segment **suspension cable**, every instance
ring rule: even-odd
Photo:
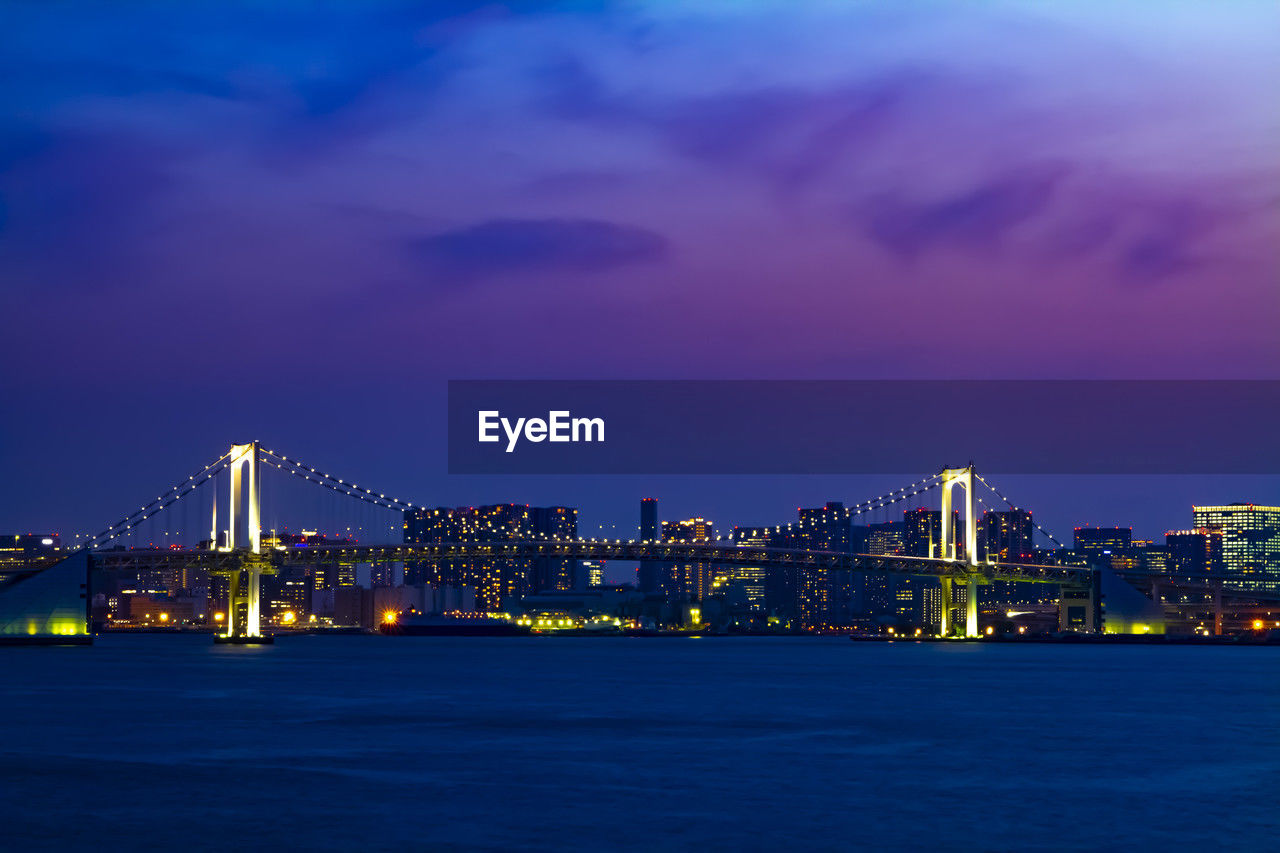
[[[77,550],[84,549],[97,548],[133,529],[140,522],[147,519],[190,494],[218,473],[225,467],[230,451],[228,451],[167,491],[128,516],[86,540]]]
[[[1066,547],[1061,541],[1032,518],[1030,511],[1024,510],[1016,505],[997,489],[978,474],[974,472],[973,476],[1002,500],[1012,509],[1016,511],[1026,511],[1030,519],[1033,526],[1055,544],[1062,548]]]
[[[260,448],[261,460],[277,468],[337,492],[386,509],[405,511],[425,508],[358,485],[333,476],[272,451]]]

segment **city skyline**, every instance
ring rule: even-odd
[[[425,501],[424,507],[451,507],[514,504],[571,506],[580,510],[582,531],[629,537],[641,528],[634,509],[644,497],[657,497],[660,518],[669,521],[703,516],[727,528],[785,524],[800,506],[817,506],[829,501],[850,501],[862,492],[869,494],[895,487],[901,479],[890,476],[768,476],[726,475],[649,478],[612,476],[609,480],[631,480],[649,484],[648,492],[638,486],[633,497],[625,488],[583,489],[576,484],[601,477],[536,477],[500,478],[477,476],[455,478],[468,482],[461,500]],[[999,475],[1007,496],[1021,508],[1030,509],[1045,529],[1061,539],[1080,526],[1133,528],[1135,538],[1153,540],[1171,531],[1192,527],[1193,507],[1234,504],[1280,505],[1280,486],[1273,475],[1166,475],[1139,477],[1120,475]],[[62,524],[6,525],[24,533],[52,533],[61,536],[64,546],[75,544],[78,536],[93,536],[127,509],[116,502],[111,510],[78,527]],[[483,482],[495,479],[562,481],[562,485],[525,487],[522,500],[491,494]],[[1088,496],[1113,512],[1073,513],[1060,496],[1065,491],[1071,501]],[[315,527],[313,520],[288,525],[283,519],[264,519],[263,530]],[[863,484],[861,491],[824,492],[814,484],[836,482]],[[901,519],[902,506],[875,511],[875,521]],[[665,480],[681,481],[682,488],[667,489],[677,497],[664,497],[660,483]],[[1007,509],[990,494],[978,511]],[[907,506],[932,508],[937,499],[926,494]],[[48,514],[36,507],[28,518]],[[577,494],[585,500],[563,499]],[[521,491],[516,486],[503,491]]]
[[[550,505],[572,512],[574,528],[582,538],[639,540],[644,538],[645,508],[655,512],[656,539],[669,540],[666,530],[696,522],[706,524],[713,541],[736,541],[738,530],[785,530],[795,526],[797,517],[820,510],[797,505],[793,512],[762,521],[666,510],[663,499],[648,497],[634,503],[633,522],[591,524],[592,508],[561,504]],[[1036,507],[1022,504],[1015,506],[1036,520],[1027,546],[1038,551],[1076,547],[1082,530],[1124,530],[1126,541],[1149,543],[1161,548],[1166,534],[1180,534],[1204,528],[1204,511],[1228,506],[1267,507],[1265,500],[1202,502],[1191,507],[1183,523],[1171,523],[1150,532],[1117,522],[1090,521],[1059,527],[1041,524],[1043,517],[1035,515]],[[369,526],[343,526],[343,519],[334,524],[321,513],[311,518],[291,512],[292,525],[264,510],[263,535],[309,532],[325,537],[373,543],[401,541],[401,515],[397,512],[384,512],[380,523],[377,511],[353,522]],[[107,540],[105,546],[146,547],[193,546],[201,539],[208,539],[204,521],[180,535],[176,509],[123,538]],[[922,512],[937,513],[937,495],[927,491],[881,507],[852,513],[848,521],[856,528],[877,528],[889,523],[909,524],[912,516]],[[980,543],[993,534],[982,535],[989,518],[1007,513],[1012,507],[988,493],[975,504]],[[442,504],[426,505],[418,512],[477,510],[502,511],[508,508],[536,506],[536,502],[489,501],[455,506]],[[605,570],[609,583],[635,583],[638,576],[630,561],[614,562]],[[23,535],[55,534],[62,549],[79,547],[81,535],[60,530],[22,530]],[[419,541],[409,539],[411,514],[405,514],[403,524],[405,541]],[[184,521],[191,522],[190,510],[181,515]],[[903,553],[918,552],[909,547]],[[828,507],[842,503],[825,502]]]
[[[660,486],[626,495],[623,489],[610,488],[603,502],[546,499],[547,495],[563,495],[576,489],[533,487],[516,496],[487,494],[482,487],[469,486],[460,492],[481,496],[474,499],[425,501],[423,507],[450,507],[515,504],[573,506],[583,511],[586,528],[641,528],[637,519],[626,520],[627,505],[648,498],[656,499],[665,520],[704,517],[715,520],[730,519],[735,526],[773,526],[774,520],[803,505],[820,505],[828,500],[847,501],[852,497],[901,480],[892,476],[692,475],[666,479],[692,481],[673,491],[680,496],[674,499],[660,494]],[[1077,527],[1132,527],[1142,539],[1190,525],[1193,507],[1244,504],[1271,505],[1280,503],[1280,488],[1273,475],[1157,475],[1146,477],[1127,475],[1002,475],[1000,480],[1016,484],[1007,488],[1012,499],[1055,491],[1060,480],[1087,481],[1079,493],[1088,494],[1092,488],[1106,495],[1105,483],[1119,483],[1123,488],[1098,502],[1119,509],[1112,518],[1106,510],[1084,513],[1063,512],[1061,503],[1046,499],[1058,517],[1043,524],[1050,531],[1069,531]],[[54,533],[70,539],[95,534],[125,508],[117,503],[114,509],[80,525],[52,524],[9,525],[26,533]],[[1182,481],[1176,489],[1163,489],[1180,497],[1134,506],[1126,517],[1123,507],[1139,493],[1170,480]],[[851,488],[836,494],[810,484],[834,480],[878,485],[854,493]],[[1017,499],[1016,505],[1047,517],[1034,501]],[[1182,503],[1181,494],[1196,493],[1198,489],[1212,498]],[[743,482],[760,486],[757,492],[744,495]],[[687,493],[691,484],[707,486],[690,498]],[[1160,521],[1161,517],[1182,518],[1178,523]],[[918,506],[932,507],[926,495]],[[52,514],[38,509],[28,517]],[[1027,488],[1034,481],[1041,481],[1040,489]],[[1163,517],[1158,510],[1178,508]],[[786,485],[785,493],[778,494],[778,484]],[[1006,509],[1004,504],[984,509]],[[528,477],[518,479],[571,479]],[[640,477],[609,478],[646,480]],[[521,491],[517,486],[502,491]]]

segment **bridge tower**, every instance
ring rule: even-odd
[[[261,484],[258,442],[232,445],[228,463],[230,485],[225,545],[219,546],[216,501],[214,505],[213,545],[217,550],[243,553],[244,559],[227,571],[229,579],[226,641],[252,642],[262,638],[260,627],[260,584],[266,561],[261,560],[261,509],[260,504]],[[240,607],[244,604],[244,617],[240,618]]]
[[[963,503],[965,532],[963,561],[968,565],[965,637],[975,637],[979,636],[978,625],[977,592],[979,577],[976,568],[978,564],[977,547],[977,522],[974,505],[975,499],[974,464],[961,468],[946,468],[941,473],[941,507],[939,555],[943,559],[953,561],[960,559],[957,553],[957,545],[951,523],[953,511],[953,487],[959,485],[964,491]],[[941,618],[940,635],[947,636],[950,632],[950,609],[952,582],[951,577],[943,577],[941,581]]]

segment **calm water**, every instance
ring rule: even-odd
[[[1183,648],[873,644],[830,638],[715,639],[295,637],[264,648],[213,647],[208,637],[109,636],[90,648],[0,649],[3,673],[0,848],[21,850],[67,847],[218,849],[579,849],[734,850],[839,848],[997,850],[1112,848],[1275,849],[1280,820],[1280,648]]]

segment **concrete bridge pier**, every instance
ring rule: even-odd
[[[939,633],[939,637],[947,637],[950,633],[950,611],[952,600],[952,582],[950,577],[943,577],[939,578],[940,586],[940,609],[941,613]]]
[[[969,638],[979,637],[978,616],[978,584],[976,576],[970,575],[967,586],[966,617],[966,631],[965,636]]]
[[[261,634],[261,611],[260,602],[262,573],[275,570],[255,555],[247,553],[235,568],[223,570],[228,578],[228,598],[226,634],[215,634],[215,643],[244,644],[272,643],[272,637]]]

